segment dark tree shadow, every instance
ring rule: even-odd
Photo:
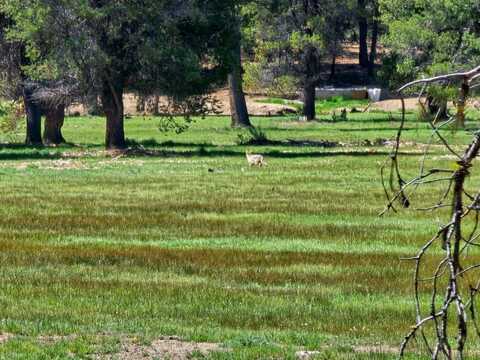
[[[369,145],[368,147],[375,150],[366,150],[360,145],[353,144],[349,148],[335,142],[310,140],[296,140],[290,139],[279,141],[264,141],[260,143],[251,143],[239,145],[224,146],[207,143],[187,143],[171,141],[157,142],[154,138],[141,141],[130,142],[131,147],[123,151],[111,153],[105,153],[105,157],[114,156],[137,157],[151,157],[164,158],[177,157],[181,158],[200,157],[210,158],[221,157],[244,157],[246,147],[261,147],[258,151],[266,157],[275,158],[304,158],[350,156],[389,156],[391,147],[384,145]],[[21,144],[0,144],[0,160],[40,160],[73,159],[81,158],[77,152],[94,150],[101,152],[102,146],[98,144],[82,144],[78,145],[68,144],[57,147],[28,146]],[[291,152],[286,152],[274,148],[295,148],[299,151]],[[405,156],[418,156],[414,153],[404,153]],[[85,154],[86,159],[91,155]]]

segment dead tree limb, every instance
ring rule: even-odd
[[[479,247],[480,193],[475,196],[469,195],[465,188],[475,160],[480,152],[480,132],[473,133],[471,142],[462,153],[456,150],[442,133],[442,129],[456,121],[456,126],[463,126],[465,122],[465,109],[471,88],[480,77],[480,66],[469,71],[460,72],[414,81],[403,86],[398,90],[402,103],[402,119],[390,157],[390,173],[388,185],[386,179],[387,162],[382,168],[382,182],[388,201],[382,215],[395,208],[396,202],[408,208],[413,191],[434,184],[444,186],[440,199],[435,204],[417,209],[432,211],[444,208],[451,208],[450,218],[419,251],[416,256],[404,260],[413,260],[415,264],[413,277],[416,323],[402,341],[399,357],[403,358],[415,337],[419,334],[432,359],[464,359],[470,328],[469,321],[480,340],[480,325],[477,321],[477,312],[475,306],[475,299],[480,289],[480,282],[472,284],[472,278],[467,275],[480,269],[480,264],[473,263],[468,254],[469,247]],[[431,85],[451,85],[458,84],[458,98],[456,102],[456,114],[440,124],[437,123],[438,113],[434,120],[429,122],[432,134],[421,160],[419,175],[404,181],[399,162],[401,141],[405,124],[405,101],[402,92],[415,86],[422,86],[421,94]],[[431,145],[433,138],[437,138],[438,142],[456,159],[454,169],[426,168],[426,160],[433,152]],[[436,244],[442,249],[444,254],[434,268],[432,275],[422,275],[433,270],[425,264],[426,256],[434,251]],[[427,287],[431,292],[428,304],[421,295]],[[466,223],[473,223],[473,229],[464,237]],[[430,327],[434,332],[427,331]]]

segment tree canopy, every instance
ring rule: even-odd
[[[10,37],[24,43],[31,63],[26,70],[30,76],[40,80],[74,79],[82,93],[92,92],[100,97],[107,120],[106,147],[125,147],[125,138],[123,128],[123,109],[122,96],[126,90],[145,94],[160,93],[179,101],[207,92],[213,84],[223,80],[229,69],[231,54],[230,50],[232,39],[228,26],[233,16],[233,2],[217,0],[191,0],[187,1],[167,0],[126,1],[28,0],[21,2],[6,0],[2,3],[1,10],[14,20],[14,25],[10,30]]]
[[[480,8],[477,0],[464,0],[460,1],[450,0],[406,0],[401,2],[393,0],[380,0],[380,9],[383,21],[388,27],[388,31],[383,40],[384,46],[390,50],[385,61],[384,76],[393,86],[415,78],[423,74],[434,75],[458,69],[471,67],[477,64],[480,59],[480,26],[477,19],[480,15]]]
[[[286,1],[280,0],[268,3],[256,4],[255,9],[257,27],[255,35],[257,60],[270,70],[274,78],[284,75],[294,76],[303,90],[304,105],[304,115],[310,120],[315,117],[314,99],[315,95],[315,89],[322,81],[321,74],[322,64],[329,55],[337,54],[346,36],[347,31],[352,25],[354,2],[349,0],[335,1]],[[251,29],[248,33],[251,44],[252,33]],[[249,13],[253,12],[251,7]]]

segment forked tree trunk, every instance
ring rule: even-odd
[[[365,15],[366,8],[365,0],[358,0],[358,9],[359,39],[359,64],[363,67],[367,68],[369,66],[368,45],[368,23],[367,19]]]
[[[126,144],[124,130],[124,117],[123,94],[123,86],[111,84],[110,82],[105,81],[103,86],[101,98],[103,110],[106,117],[106,126],[105,145],[107,149],[122,149],[126,147]]]
[[[240,29],[237,29],[238,40],[234,50],[234,59],[232,67],[232,71],[228,76],[229,89],[230,93],[229,100],[230,98],[231,117],[232,121],[230,126],[235,127],[250,127],[252,126],[250,121],[243,88],[243,78],[242,73]]]
[[[303,99],[304,103],[303,108],[303,113],[305,117],[306,120],[309,121],[315,120],[316,115],[315,106],[315,98],[316,94],[315,90],[315,86],[311,84],[308,84],[304,86],[303,91]]]
[[[50,145],[58,145],[66,142],[62,134],[62,128],[64,123],[65,113],[65,107],[62,105],[45,110],[45,119],[43,140],[45,144]]]
[[[42,114],[40,106],[32,100],[32,96],[33,92],[29,87],[24,87],[23,92],[23,97],[25,109],[26,117],[26,135],[25,144],[30,145],[42,145],[41,126],[41,116]]]

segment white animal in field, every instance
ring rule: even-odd
[[[246,153],[246,157],[247,161],[250,166],[257,166],[261,167],[266,165],[265,159],[264,159],[263,155],[257,154],[251,154],[247,152]]]

